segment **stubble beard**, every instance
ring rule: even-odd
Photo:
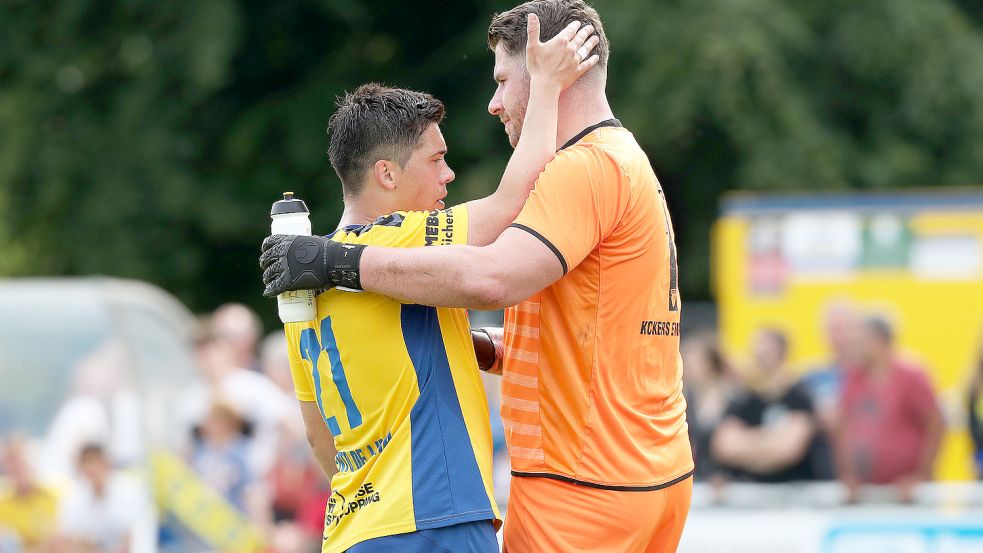
[[[511,146],[514,150],[516,148],[519,141],[520,136],[519,131],[511,131],[506,128],[506,132]]]
[[[512,148],[516,148],[520,138],[522,129],[522,123],[525,116],[524,110],[521,114],[517,114],[517,117],[512,118],[505,127],[505,130]]]

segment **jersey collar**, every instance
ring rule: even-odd
[[[584,129],[564,144],[558,151],[565,149],[575,144],[588,134],[597,129],[603,127],[621,127],[623,126],[619,120],[615,118],[612,118],[592,125]]]

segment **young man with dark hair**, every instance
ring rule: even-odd
[[[443,120],[445,113],[444,105],[437,99],[427,94],[370,83],[362,86],[339,101],[336,112],[329,121],[329,131],[331,138],[329,148],[329,159],[341,181],[345,199],[352,200],[357,199],[365,186],[365,173],[371,164],[379,160],[392,160],[401,168],[405,167],[422,136],[435,124],[439,124]]]
[[[531,112],[530,59],[523,55],[521,29],[528,14],[537,14],[547,35],[574,20],[585,20],[600,35],[599,63],[560,96],[554,158],[545,168],[516,221],[486,246],[470,245],[423,249],[363,248],[344,250],[328,241],[314,241],[318,262],[304,267],[296,262],[297,246],[309,240],[295,237],[271,237],[264,243],[265,295],[319,285],[361,288],[412,303],[489,309],[507,306],[504,348],[502,413],[514,473],[504,545],[511,552],[579,551],[670,552],[676,549],[690,504],[693,465],[686,424],[679,352],[680,303],[673,232],[663,193],[645,153],[612,113],[605,94],[607,42],[597,13],[580,0],[535,0],[493,17],[488,40],[495,55],[494,77],[498,86],[487,109],[502,121],[511,143],[518,145],[533,128],[526,119]]]
[[[500,524],[491,484],[492,441],[488,413],[465,310],[404,304],[379,294],[358,294],[332,289],[317,295],[317,320],[285,325],[292,375],[309,441],[322,468],[332,479],[333,494],[327,506],[323,553],[425,552],[436,551],[498,552],[496,529]],[[343,184],[345,207],[338,230],[327,237],[307,237],[300,246],[328,241],[347,252],[369,245],[406,249],[426,246],[483,245],[490,243],[515,218],[540,171],[553,154],[559,92],[594,65],[596,59],[584,59],[595,41],[588,26],[573,24],[544,45],[535,37],[526,52],[531,62],[530,133],[519,143],[495,194],[444,210],[443,200],[454,174],[445,160],[447,148],[439,127],[445,107],[431,95],[369,83],[342,98],[330,123],[330,160]]]

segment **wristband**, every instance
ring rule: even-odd
[[[330,242],[328,244],[338,244],[338,247],[327,247],[324,260],[325,266],[325,272],[328,278],[328,282],[333,286],[346,288],[354,290],[363,290],[360,280],[360,258],[366,245]]]

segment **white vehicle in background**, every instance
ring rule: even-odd
[[[191,339],[193,319],[191,313],[170,295],[145,283],[105,278],[76,279],[0,279],[0,407],[0,434],[18,432],[42,441],[38,468],[41,477],[59,479],[67,476],[73,460],[62,457],[80,442],[96,441],[106,446],[116,466],[136,465],[146,461],[152,446],[165,446],[174,439],[167,409],[181,389],[196,379]]]

